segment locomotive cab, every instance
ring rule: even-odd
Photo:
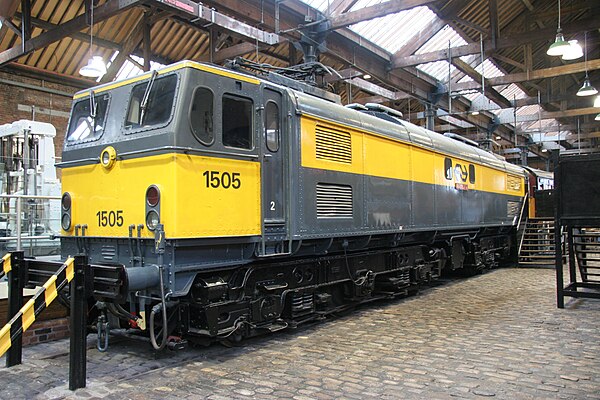
[[[263,238],[271,236],[280,244],[286,237],[284,167],[286,148],[283,112],[287,91],[277,86],[268,87],[253,77],[195,63],[183,62],[164,69],[124,81],[101,86],[76,94],[63,151],[62,173],[63,179],[62,224],[62,255],[87,254],[91,263],[106,266],[93,272],[99,275],[111,275],[128,284],[104,288],[106,300],[132,301],[134,291],[148,290],[147,296],[159,295],[160,274],[156,266],[166,264],[173,265],[163,275],[167,293],[176,296],[188,293],[198,270],[246,264],[256,252],[269,250]]]

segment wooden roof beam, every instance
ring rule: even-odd
[[[329,16],[332,17],[341,14],[345,13],[356,4],[359,0],[334,0],[329,6],[327,11]]]
[[[570,64],[530,71],[489,78],[486,81],[486,85],[496,86],[507,85],[512,83],[516,83],[537,80],[587,71],[585,62]],[[458,83],[452,86],[452,91],[476,90],[481,88],[480,82],[472,81],[470,82]],[[587,61],[587,70],[590,71],[600,69],[600,59],[595,59]]]
[[[95,45],[106,48],[118,51],[122,48],[120,44],[111,41],[96,37],[95,36],[93,40]],[[31,18],[32,25],[42,29],[46,31],[50,31],[58,28],[61,26],[36,18]],[[80,32],[74,32],[67,36],[82,42],[88,43],[90,38],[89,34],[84,33]],[[21,13],[16,13],[14,18],[21,20]]]
[[[389,0],[389,1],[377,4],[354,11],[344,13],[334,17],[329,18],[331,25],[330,29],[336,29],[346,27],[361,22],[378,18],[428,4],[438,0]]]
[[[529,32],[522,32],[500,38],[497,41],[496,49],[516,47],[526,44],[542,41],[549,41],[556,35],[556,28],[548,28]],[[406,57],[396,56],[392,57],[392,69],[402,68],[437,61],[448,59],[448,48],[436,51]],[[562,26],[563,33],[567,34],[600,28],[600,19],[596,18],[589,18],[589,19],[567,23]],[[480,43],[476,42],[465,45],[455,47],[451,49],[451,57],[456,58],[472,54],[477,54],[481,52]],[[492,40],[484,40],[484,49],[492,49]]]
[[[0,43],[3,39],[7,32],[10,27],[3,22],[6,21],[10,22],[11,19],[17,11],[19,6],[21,2],[20,0],[5,0],[0,2],[0,21],[3,21],[2,27],[0,29]]]
[[[84,13],[62,24],[57,28],[43,33],[25,42],[24,46],[18,45],[0,53],[0,66],[15,60],[36,50],[47,46],[87,27],[87,15]],[[101,6],[96,7],[94,13],[95,23],[101,22],[130,8],[141,4],[141,0],[109,0]]]
[[[458,58],[452,60],[452,64],[458,69],[476,81],[480,82],[484,79],[481,74],[477,71],[470,65],[462,60]],[[511,102],[503,96],[490,85],[489,86],[488,81],[489,80],[485,79],[485,96],[499,105],[507,107],[512,107]]]
[[[428,25],[418,32],[401,48],[394,54],[394,57],[403,57],[408,56],[413,54],[443,28],[446,26],[446,22],[443,20],[438,18],[434,18]]]

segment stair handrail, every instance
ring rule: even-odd
[[[519,231],[520,227],[523,217],[522,219],[525,209],[525,205],[527,204],[528,194],[526,192],[523,202],[517,225],[517,234]],[[522,248],[525,236],[525,230],[521,236],[521,240],[520,241],[517,255],[520,255],[521,253]],[[526,226],[525,229],[526,231]]]
[[[526,193],[524,199],[523,197],[523,202],[517,225],[517,231],[519,230],[522,220],[523,215],[525,210],[525,205],[526,207],[528,197],[528,193]]]

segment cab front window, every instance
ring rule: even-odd
[[[144,126],[149,126],[162,124],[168,122],[171,115],[174,101],[177,79],[177,75],[171,75],[164,77],[157,78],[154,74],[149,81],[137,85],[133,88],[131,96],[125,124],[126,128],[138,128]]]
[[[109,98],[108,94],[94,96],[93,94],[76,103],[73,108],[71,120],[66,140],[67,144],[94,140],[100,137],[104,131],[107,110]]]

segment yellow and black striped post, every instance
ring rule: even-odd
[[[27,276],[27,268],[23,265],[24,251],[16,251],[18,252],[9,253],[3,257],[3,268],[6,272],[8,281],[7,312],[7,322],[9,322],[19,311],[23,305],[23,290]],[[6,357],[6,366],[11,367],[22,363],[22,337],[19,336],[10,348]],[[2,347],[2,338],[0,334],[0,350]]]
[[[46,309],[49,305],[57,296],[59,291],[66,285],[73,280],[74,274],[74,258],[70,257],[59,268],[27,303],[20,308],[0,331],[0,357],[15,344],[20,347],[22,335],[33,323],[38,315]],[[28,260],[24,261],[22,251],[19,258],[17,252],[11,254],[11,261],[12,267],[11,274],[23,270]],[[15,300],[18,294],[22,304],[22,289],[24,285],[25,277],[20,275],[21,281],[18,285],[20,289],[15,295]],[[19,264],[24,264],[21,269]],[[9,282],[9,290],[11,286],[11,282]],[[7,367],[8,365],[8,356],[7,354]],[[18,362],[20,364],[20,356]]]
[[[2,270],[0,270],[0,279],[6,275],[12,270],[11,255],[13,253],[8,253],[2,257]]]

